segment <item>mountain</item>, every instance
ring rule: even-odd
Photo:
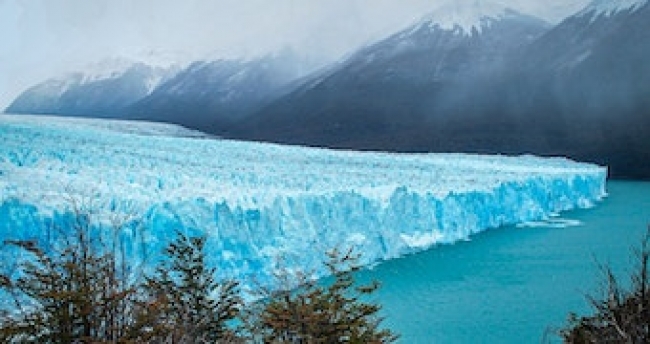
[[[226,132],[231,126],[299,84],[299,80],[317,67],[319,63],[300,56],[289,48],[272,54],[246,60],[225,59],[196,61],[183,68],[166,60],[153,66],[120,59],[107,60],[92,66],[83,72],[72,73],[40,83],[23,92],[4,112],[11,113],[53,114],[79,116],[136,119],[175,123],[212,133]],[[171,67],[157,67],[157,65],[166,65]]]
[[[311,70],[311,65],[289,49],[278,53],[248,60],[229,60],[199,61],[194,63],[163,84],[150,94],[129,107],[126,112],[129,118],[160,121],[174,123],[213,133],[220,134],[227,131],[233,123],[241,120],[284,93],[292,84]]]
[[[466,106],[479,107],[491,97],[488,85],[493,77],[508,69],[508,58],[544,33],[550,27],[545,21],[503,7],[476,1],[468,7],[468,3],[457,3],[441,8],[414,25],[385,39],[360,50],[339,66],[311,80],[286,96],[276,101],[242,123],[235,136],[241,138],[348,148],[410,151],[453,150],[462,146],[438,145],[438,141],[452,142],[448,133],[432,135],[431,128],[458,122],[463,117],[454,110],[461,98]],[[468,94],[478,94],[471,104],[465,104]]]
[[[524,122],[522,133],[530,140],[547,141],[542,153],[561,153],[579,159],[610,165],[612,175],[639,178],[650,178],[650,131],[650,44],[650,7],[647,1],[619,0],[593,1],[588,7],[565,20],[527,48],[517,57],[519,68],[505,79],[501,93],[510,95],[510,103],[499,108]]]
[[[241,124],[234,137],[267,141],[370,150],[557,155],[608,165],[612,176],[630,178],[650,178],[650,65],[650,6],[646,0],[599,0],[550,29],[540,20],[503,8],[472,3],[470,7],[443,8],[412,27],[361,50],[328,74],[322,75],[268,106]]]
[[[176,123],[229,138],[366,150],[556,155],[607,165],[612,176],[650,179],[650,79],[650,5],[647,0],[595,0],[582,10],[552,27],[541,20],[498,5],[479,0],[449,4],[402,31],[360,49],[345,60],[311,74],[315,67],[290,50],[248,60],[199,60],[183,70],[171,72],[136,64],[110,69],[108,73],[80,73],[40,84],[25,92],[9,107],[8,112],[22,112],[123,117]]]
[[[577,16],[591,16],[592,18],[599,16],[608,16],[622,12],[633,12],[641,8],[647,4],[648,0],[594,0],[582,11]]]
[[[177,68],[152,66],[141,62],[137,62],[121,59],[109,59],[91,66],[86,71],[71,73],[59,78],[52,78],[34,86],[25,91],[14,100],[5,111],[9,113],[54,114],[80,116],[105,117],[121,117],[123,109],[149,94],[161,83],[174,74]]]

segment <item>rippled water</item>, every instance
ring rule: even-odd
[[[385,325],[399,332],[403,343],[538,343],[545,340],[559,341],[552,332],[564,324],[568,312],[575,311],[583,313],[590,310],[583,296],[596,290],[599,279],[596,261],[609,263],[619,272],[630,271],[630,249],[639,242],[650,223],[650,183],[613,181],[608,184],[609,197],[594,209],[567,212],[549,222],[497,229],[473,237],[471,241],[436,247],[426,252],[381,264],[373,270],[362,274],[361,280],[376,279],[383,283],[376,300],[384,307]]]

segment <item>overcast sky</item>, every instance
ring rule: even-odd
[[[73,70],[81,69],[88,64],[109,57],[135,57],[164,55],[166,59],[192,59],[207,56],[224,58],[257,55],[287,46],[328,60],[337,58],[360,45],[383,37],[404,27],[437,8],[445,1],[478,1],[473,0],[174,0],[0,0],[0,109],[4,109],[21,91],[45,79]],[[515,9],[555,22],[583,7],[590,0],[499,0]]]

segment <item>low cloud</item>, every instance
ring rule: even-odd
[[[378,39],[407,25],[440,5],[443,1],[417,0],[321,0],[317,1],[291,0],[188,0],[180,2],[175,0],[36,0],[30,1],[0,0],[0,30],[2,37],[0,45],[0,108],[3,108],[25,88],[60,73],[81,68],[87,63],[109,57],[153,56],[150,52],[173,52],[178,58],[191,59],[207,56],[218,57],[231,57],[256,55],[288,46],[323,61],[332,60],[367,42]],[[523,2],[511,0],[515,8],[555,21],[583,6],[588,0],[544,0]]]

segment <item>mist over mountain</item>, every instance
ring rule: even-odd
[[[563,155],[610,166],[611,175],[617,177],[650,178],[650,87],[650,64],[646,61],[650,53],[650,9],[646,1],[622,1],[614,2],[597,1],[549,30],[541,21],[505,9],[480,18],[474,26],[441,24],[427,20],[359,52],[331,74],[313,81],[269,106],[242,124],[238,138],[358,149],[404,151],[497,153],[514,154]]]
[[[488,2],[454,3],[441,8],[401,31],[360,49],[342,61],[320,70],[290,50],[246,60],[203,60],[168,74],[150,73],[145,65],[105,78],[72,77],[49,80],[23,93],[6,111],[145,119],[175,123],[231,138],[352,149],[421,152],[473,152],[477,153],[558,155],[608,165],[612,176],[650,179],[650,73],[650,6],[646,0],[598,0],[554,26],[537,18]]]
[[[135,62],[122,59],[109,59],[93,65],[86,71],[67,74],[61,77],[49,79],[28,89],[16,98],[4,112],[13,113],[52,114],[79,116],[108,117],[119,117],[125,108],[149,94],[159,85],[176,73],[178,67],[172,66],[163,67],[147,65],[141,62]]]
[[[287,49],[274,54],[248,60],[223,60],[195,62],[159,87],[155,91],[139,100],[124,111],[126,118],[153,120],[174,123],[199,129],[212,133],[220,133],[234,123],[239,122],[271,101],[282,95],[291,84],[315,68],[309,61],[303,59],[293,51]]]
[[[49,79],[26,90],[6,109],[6,113],[46,114],[150,120],[180,124],[212,133],[217,133],[240,121],[263,106],[292,89],[300,79],[319,67],[319,63],[300,56],[290,49],[285,49],[275,53],[248,59],[224,59],[196,61],[182,68],[175,64],[164,68],[120,59],[111,59],[95,65],[87,71],[66,74],[61,77]]]
[[[612,175],[639,178],[650,178],[650,128],[650,65],[647,60],[650,55],[650,7],[646,1],[619,0],[615,1],[596,1],[579,13],[568,18],[524,50],[521,55],[515,57],[518,61],[518,68],[504,79],[501,93],[507,94],[511,101],[500,109],[521,119],[526,125],[522,128],[521,133],[538,142],[544,141],[544,146],[530,148],[549,154],[563,153],[575,158],[609,165]]]
[[[456,146],[457,138],[451,130],[456,125],[471,126],[476,125],[494,127],[492,118],[472,118],[468,109],[481,108],[492,98],[489,85],[494,76],[504,73],[509,67],[509,58],[546,31],[550,26],[539,19],[518,13],[503,7],[471,8],[478,11],[487,10],[490,15],[464,10],[457,3],[450,11],[458,14],[458,24],[439,22],[436,18],[445,18],[444,14],[434,13],[409,28],[359,51],[345,62],[325,75],[321,75],[265,108],[240,126],[241,137],[290,143],[303,143],[346,148],[417,151],[467,149],[483,147],[481,141],[468,148],[463,142]],[[471,102],[464,101],[476,93]],[[460,114],[459,104],[465,108]]]

